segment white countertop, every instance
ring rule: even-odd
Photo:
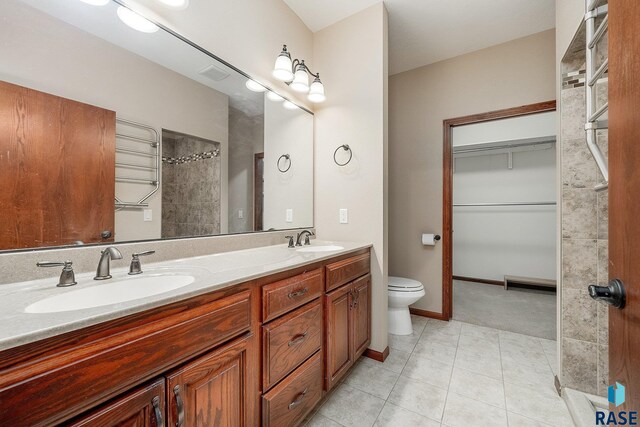
[[[184,287],[163,293],[126,302],[79,310],[49,313],[25,313],[26,306],[43,299],[94,286],[107,285],[109,281],[93,281],[94,273],[76,274],[77,285],[69,287],[57,287],[59,272],[56,268],[51,278],[10,284],[0,286],[0,351],[47,338],[182,300],[269,275],[324,260],[371,246],[372,244],[348,242],[328,242],[313,239],[312,246],[337,244],[345,249],[326,252],[299,252],[284,245],[270,246],[155,263],[146,263],[141,259],[143,272],[141,276],[128,276],[128,259],[125,267],[111,268],[112,281],[166,272],[174,273],[187,272],[196,278],[194,282]]]

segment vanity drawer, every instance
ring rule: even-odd
[[[321,299],[317,300],[283,317],[263,326],[263,389],[267,390],[292,371],[311,355],[321,348],[322,342],[322,331],[323,317]]]
[[[269,321],[310,301],[321,295],[323,291],[323,284],[322,269],[318,269],[263,286],[262,291],[263,321]]]
[[[279,384],[263,396],[263,425],[267,427],[294,426],[299,425],[320,400],[322,396],[322,361],[320,351],[311,358]]]
[[[330,264],[326,266],[326,290],[327,292],[341,286],[370,272],[370,253],[366,253],[339,261]]]

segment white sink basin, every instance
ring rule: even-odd
[[[130,301],[164,293],[189,285],[195,281],[195,277],[190,275],[168,274],[170,275],[150,275],[134,277],[129,277],[119,280],[111,280],[99,285],[75,290],[41,300],[30,305],[25,309],[25,313],[46,313],[65,312],[97,307]]]
[[[335,251],[344,249],[344,247],[336,245],[323,245],[321,246],[305,246],[296,250],[299,252],[307,253],[312,252],[324,252]]]

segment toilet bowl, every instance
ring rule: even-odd
[[[413,333],[409,307],[410,305],[416,302],[426,294],[423,285],[418,281],[401,277],[390,276],[388,283],[388,332],[395,335],[409,335]]]

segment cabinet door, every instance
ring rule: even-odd
[[[371,276],[367,275],[362,278],[355,281],[351,286],[352,290],[350,294],[351,299],[352,331],[353,334],[352,339],[354,360],[357,360],[364,352],[370,343],[371,331]]]
[[[165,379],[161,378],[148,385],[130,392],[86,415],[80,417],[66,425],[76,427],[164,427],[165,405]]]
[[[347,285],[330,293],[325,296],[325,326],[326,330],[325,361],[326,370],[325,375],[325,389],[328,390],[333,387],[353,364],[353,350],[351,334],[351,298],[350,296],[352,289],[351,285]]]
[[[172,372],[167,377],[168,426],[185,427],[227,427],[247,425],[247,402],[252,396],[247,386],[247,375],[258,375],[258,372],[248,372],[247,353],[249,337],[243,337],[209,353]]]

